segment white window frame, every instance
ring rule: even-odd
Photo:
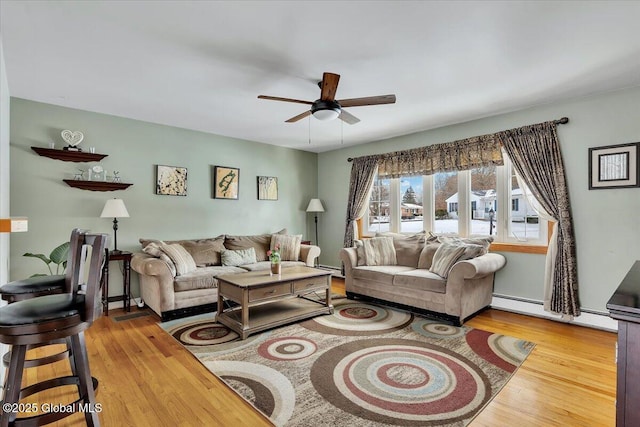
[[[511,233],[512,193],[511,183],[512,167],[511,161],[504,155],[504,166],[496,166],[496,198],[498,209],[495,220],[496,227],[493,240],[498,243],[507,243],[519,245],[546,246],[548,241],[548,222],[539,216],[538,221],[539,229],[538,238],[532,239],[523,239],[521,235],[517,238]],[[470,209],[460,209],[460,206],[470,206],[471,184],[471,171],[458,171],[458,235],[468,237],[471,229],[471,220]],[[423,226],[426,231],[435,230],[435,192],[433,175],[423,176]],[[390,183],[390,215],[389,231],[400,233],[401,215],[401,209],[400,178],[391,178]],[[368,209],[362,221],[363,233],[367,236],[369,228],[369,214]],[[409,231],[404,234],[411,234]]]

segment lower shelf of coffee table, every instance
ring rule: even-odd
[[[275,301],[249,307],[249,320],[248,325],[242,326],[242,308],[239,306],[226,310],[216,316],[216,321],[228,327],[237,333],[244,339],[251,334],[294,322],[323,314],[331,314],[333,311],[333,306],[328,306],[321,302],[315,302],[299,297],[296,297],[287,299]]]

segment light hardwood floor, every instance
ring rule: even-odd
[[[271,424],[207,370],[183,347],[160,329],[157,316],[151,315],[118,322],[112,319],[125,313],[114,309],[109,316],[100,318],[86,334],[92,373],[100,382],[97,400],[102,406],[100,417],[103,426],[267,426]],[[470,425],[475,426],[615,426],[615,348],[616,334],[495,310],[487,310],[468,322],[469,326],[528,340],[536,343],[534,350],[508,383]],[[25,382],[30,384],[48,377],[68,373],[68,362],[64,361],[48,366],[27,370]],[[57,391],[35,395],[40,403],[70,402],[72,388],[65,387]],[[81,416],[75,415],[56,425],[63,426],[81,426],[85,423]],[[334,278],[333,287],[336,292],[344,292],[344,281]]]

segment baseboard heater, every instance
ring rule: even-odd
[[[581,309],[582,314],[570,321],[566,321],[559,315],[544,311],[543,302],[524,298],[498,294],[494,294],[491,304],[491,307],[495,309],[539,317],[572,324],[610,331],[617,332],[617,321],[608,316],[608,313],[599,312],[594,310],[585,309]]]
[[[319,265],[317,268],[325,270],[331,271],[332,275],[332,276],[337,277],[344,279],[345,278],[340,268],[331,266],[323,265]]]

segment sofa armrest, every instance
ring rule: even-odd
[[[496,253],[488,253],[478,257],[457,262],[452,268],[448,277],[455,276],[465,279],[474,279],[483,277],[489,274],[494,273],[502,268],[506,264],[506,260],[503,255]]]
[[[174,277],[169,267],[166,262],[158,258],[156,258],[144,253],[134,253],[131,263],[131,268],[135,271],[142,275],[153,276],[157,276],[161,280],[167,280],[173,283]]]
[[[353,267],[357,266],[357,254],[355,246],[350,248],[342,248],[339,254],[342,262],[343,262],[345,269],[345,274],[350,273]]]
[[[321,252],[320,246],[312,245],[308,245],[302,244],[300,247],[300,251],[299,260],[305,262],[306,265],[310,267],[314,267],[316,258],[318,258]]]
[[[339,255],[344,267],[345,287],[346,291],[350,291],[353,287],[353,274],[352,272],[353,268],[357,266],[357,253],[355,247],[351,247],[349,248],[342,248],[339,253]]]

